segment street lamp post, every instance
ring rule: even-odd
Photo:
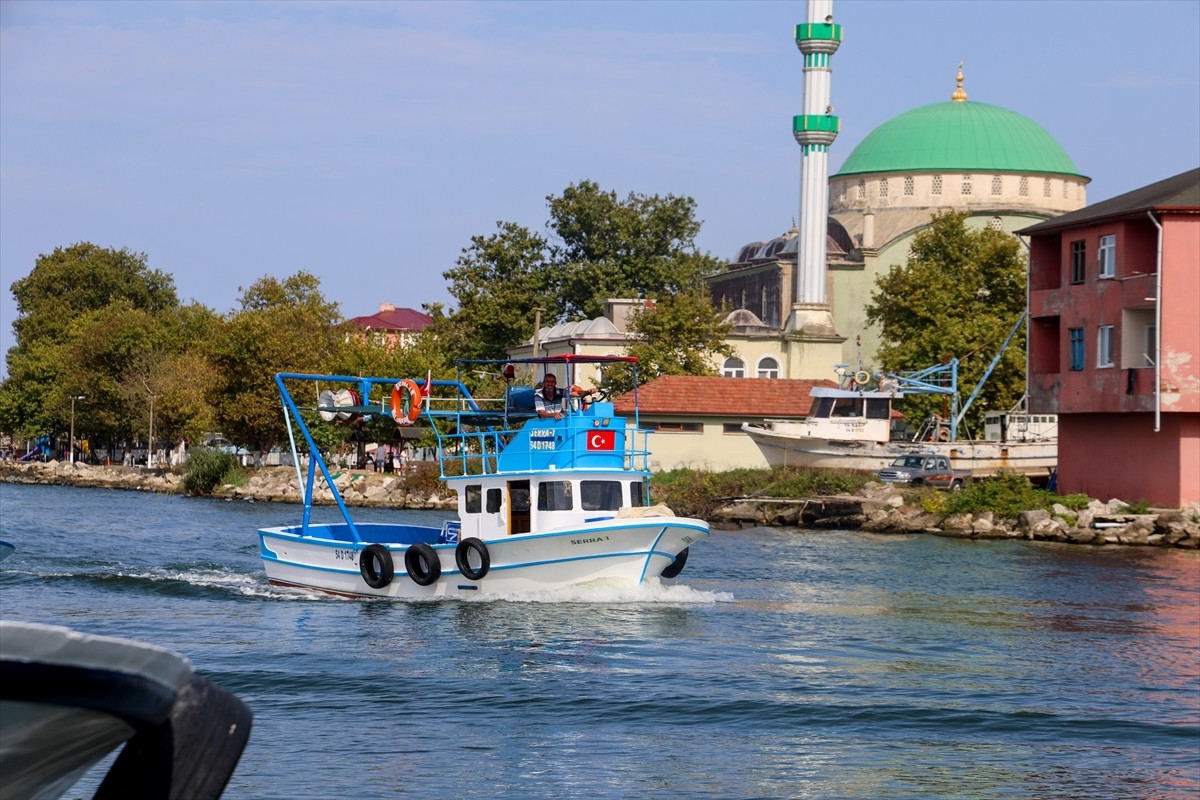
[[[71,413],[69,450],[70,452],[69,463],[74,464],[75,423],[75,405],[76,401],[86,400],[86,396],[71,396]]]

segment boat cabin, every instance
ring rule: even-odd
[[[474,431],[443,435],[440,449],[444,481],[457,492],[461,538],[472,536],[485,540],[534,531],[547,531],[615,517],[621,509],[643,507],[647,502],[647,432],[628,425],[626,418],[615,416],[612,402],[598,402],[573,410],[561,419],[532,417],[513,430],[496,430],[485,426]]]

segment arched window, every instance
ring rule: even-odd
[[[745,377],[745,363],[739,358],[734,357],[726,359],[722,367],[722,374],[724,377],[737,378],[741,378]]]
[[[756,372],[758,378],[779,378],[779,363],[775,358],[767,356],[761,359],[758,364]]]

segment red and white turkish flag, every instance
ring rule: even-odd
[[[587,435],[587,450],[615,450],[615,432],[611,430],[592,430]]]

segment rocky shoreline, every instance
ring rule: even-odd
[[[932,513],[908,502],[913,492],[887,485],[869,482],[858,495],[787,500],[775,498],[732,498],[708,516],[713,525],[733,528],[752,525],[830,529],[855,529],[885,534],[922,533],[968,539],[1020,539],[1090,545],[1126,545],[1200,549],[1200,511],[1162,510],[1147,514],[1122,513],[1126,504],[1118,500],[1096,501],[1078,512],[1056,505],[1052,511],[1036,510],[1022,512],[1014,519],[999,518],[991,513],[950,515]],[[0,462],[0,482],[89,487],[182,494],[181,475],[167,469],[155,470],[51,461],[43,463]],[[454,510],[455,497],[415,490],[401,475],[343,469],[332,476],[347,506]],[[230,500],[301,503],[302,495],[294,468],[278,467],[255,470],[245,486],[221,486],[213,496]],[[322,478],[314,499],[317,504],[332,503],[332,495]]]

